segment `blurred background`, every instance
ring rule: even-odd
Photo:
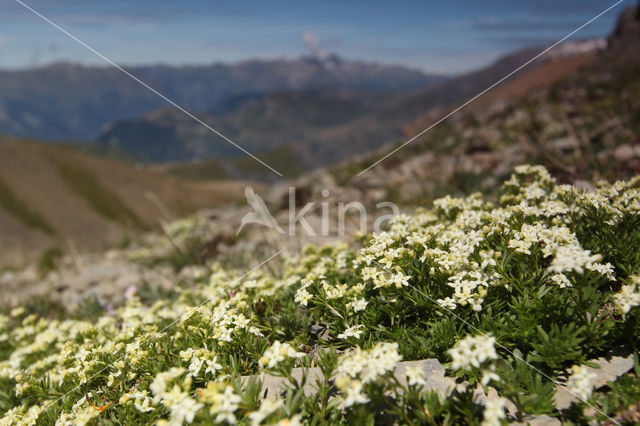
[[[176,219],[205,209],[226,208],[232,218],[239,216],[233,208],[244,201],[242,190],[247,183],[270,195],[271,207],[282,201],[282,188],[293,183],[300,189],[299,200],[317,195],[315,185],[332,188],[333,193],[370,202],[384,199],[415,207],[445,193],[466,193],[479,190],[490,194],[518,163],[544,163],[560,181],[589,185],[593,180],[636,175],[640,153],[639,11],[634,1],[624,1],[442,123],[361,176],[357,174],[455,108],[515,70],[611,6],[613,1],[587,0],[396,2],[195,1],[135,0],[87,1],[3,0],[0,5],[0,265],[11,269],[35,260],[45,267],[63,253],[82,253],[130,243],[132,239]],[[218,216],[218,244],[231,244],[236,222],[227,224]],[[204,122],[282,174],[283,178],[204,126]],[[135,80],[132,75],[193,115],[196,120]],[[97,52],[122,67],[130,76],[103,60]]]

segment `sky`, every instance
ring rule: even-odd
[[[429,72],[455,74],[486,65],[504,53],[530,45],[548,45],[560,39],[613,4],[616,0],[500,0],[392,1],[326,0],[322,1],[268,0],[249,1],[183,0],[20,0],[118,64],[127,65],[152,64],[196,64],[227,63],[256,58],[294,58],[304,55],[336,54],[344,58],[403,65]],[[106,65],[102,60],[14,0],[0,0],[0,69],[32,68],[57,61]],[[635,0],[626,1],[575,35],[575,39],[607,36],[619,12]]]

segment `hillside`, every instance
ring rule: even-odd
[[[0,232],[3,248],[0,255],[0,263],[18,263],[47,249],[58,249],[66,251],[71,247],[78,250],[97,249],[120,242],[128,235],[134,235],[146,230],[158,229],[160,220],[171,220],[197,210],[231,202],[239,198],[241,182],[200,183],[186,182],[149,171],[137,170],[133,167],[116,161],[92,156],[70,148],[5,137],[0,137]]]
[[[80,66],[68,63],[60,63],[33,69],[0,72],[0,132],[45,140],[87,140],[96,136],[103,126],[112,121],[139,116],[167,106],[166,102],[118,70],[111,67]],[[443,77],[401,67],[351,61],[332,56],[324,59],[310,57],[293,60],[254,60],[231,64],[218,64],[195,66],[149,66],[127,67],[127,71],[187,109],[197,111],[207,111],[225,98],[243,93],[262,93],[282,90],[341,89],[372,91],[394,91],[423,87],[442,80]]]
[[[379,99],[383,97],[350,92],[330,91],[300,91],[247,95],[227,99],[211,113],[199,114],[200,118],[212,127],[230,137],[250,152],[264,152],[287,145],[301,147],[318,145],[327,129],[364,116],[375,109],[366,101]],[[214,157],[239,157],[242,153],[181,112],[169,109],[155,112],[139,119],[124,120],[107,126],[97,139],[109,149],[117,149],[129,153],[141,161],[157,163],[171,161],[175,162]]]
[[[263,166],[250,157],[227,157],[225,158],[216,158],[178,163],[170,163],[155,165],[148,165],[149,169],[186,179],[196,181],[204,181],[226,179],[232,179],[240,177],[262,181],[275,181],[275,176],[267,176]],[[299,157],[293,146],[285,145],[260,153],[260,159],[279,171],[288,179],[296,179],[308,171],[300,161]]]
[[[594,180],[627,178],[638,173],[640,165],[640,61],[636,53],[640,47],[640,34],[628,39],[625,33],[625,44],[616,43],[614,35],[609,48],[596,54],[589,54],[562,62],[554,61],[511,80],[399,150],[360,176],[355,176],[401,145],[390,145],[374,154],[361,156],[359,161],[347,162],[331,169],[338,181],[345,185],[352,185],[372,191],[383,191],[387,197],[407,203],[423,203],[447,192],[492,191],[498,182],[506,177],[516,164],[526,162],[544,165],[563,182],[589,182]],[[407,139],[419,133],[446,113],[446,108],[427,113],[405,127],[405,135]]]

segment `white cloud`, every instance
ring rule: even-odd
[[[313,56],[320,58],[324,58],[328,56],[327,50],[323,47],[319,37],[315,32],[308,31],[301,34],[300,37],[301,42],[308,48]]]

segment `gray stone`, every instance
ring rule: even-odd
[[[406,387],[407,383],[406,371],[407,367],[421,366],[426,384],[423,389],[430,390],[438,390],[444,395],[448,395],[456,386],[455,379],[445,377],[445,367],[436,359],[426,359],[424,360],[400,362],[394,371],[394,375],[399,382]]]
[[[637,156],[636,151],[632,145],[624,144],[617,147],[614,152],[614,156],[616,160],[621,161],[629,161]]]
[[[311,325],[309,328],[309,332],[313,335],[320,340],[328,341],[330,339],[330,335],[328,327],[326,327],[318,325]]]
[[[518,425],[526,426],[524,425],[533,426],[552,426],[561,425],[562,423],[556,418],[551,417],[547,415],[540,415],[538,416],[525,416],[522,422],[510,422],[511,425]]]
[[[603,386],[608,382],[616,379],[620,376],[626,373],[633,368],[633,356],[622,357],[620,356],[614,356],[609,359],[599,358],[590,362],[596,364],[601,368],[584,367],[590,372],[594,373],[596,377],[594,381],[594,388],[599,388]],[[554,396],[555,407],[561,410],[567,408],[575,401],[580,400],[563,385],[555,385],[556,392]]]
[[[443,395],[447,395],[456,385],[454,379],[445,377],[445,369],[437,359],[425,359],[427,360],[400,362],[396,368],[394,375],[401,384],[406,386],[406,367],[412,366],[421,365],[426,383],[425,389],[440,391]],[[286,378],[272,375],[266,373],[259,376],[263,382],[263,389],[260,397],[271,399],[279,396],[292,386]],[[301,381],[305,371],[308,370],[307,379],[303,388],[305,395],[311,395],[317,391],[317,380],[323,380],[322,371],[318,368],[293,368],[291,375],[295,380]],[[243,377],[242,380],[247,381],[250,377]]]
[[[579,148],[579,144],[575,137],[569,136],[566,137],[555,139],[548,142],[548,145],[553,149],[557,151],[569,151],[574,150]]]
[[[263,381],[263,388],[261,394],[261,398],[272,399],[279,397],[288,389],[293,387],[289,380],[285,378],[268,374],[263,374],[258,377]],[[311,395],[317,391],[316,384],[317,380],[322,380],[323,376],[321,370],[318,368],[308,368],[307,379],[303,388],[305,396]],[[299,382],[303,379],[305,368],[294,368],[292,371],[292,378]],[[249,377],[242,377],[243,382],[247,381]]]
[[[634,363],[633,356],[622,357],[620,356],[614,356],[609,359],[599,358],[592,362],[599,365],[600,369],[596,369],[589,367],[586,368],[590,371],[596,373],[597,376],[594,384],[596,388],[602,387],[608,382],[616,379],[633,368]]]

